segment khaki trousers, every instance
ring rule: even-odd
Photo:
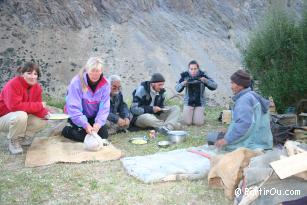
[[[143,128],[151,127],[156,128],[163,127],[161,126],[166,126],[169,130],[177,129],[178,125],[178,120],[180,116],[180,108],[177,106],[172,106],[168,111],[164,112],[163,111],[160,115],[145,113],[147,114],[143,114],[137,117],[137,119],[135,123],[138,127]]]
[[[47,121],[30,114],[25,113],[27,112],[21,111],[17,111],[15,112],[11,112],[5,115],[0,117],[0,130],[6,132],[8,132],[7,138],[10,139],[16,139],[27,136],[30,136],[34,134],[45,127],[47,123]]]
[[[184,106],[183,111],[183,121],[186,125],[190,125],[192,124],[197,125],[199,126],[204,124],[204,107],[198,107]]]

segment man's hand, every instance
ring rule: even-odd
[[[203,83],[207,83],[208,82],[207,78],[203,77],[200,78],[200,79]]]
[[[188,81],[186,79],[184,82],[183,80],[183,85],[186,86]]]
[[[88,124],[85,130],[86,130],[87,134],[91,134],[94,130],[92,126],[89,124]]]
[[[216,141],[215,146],[219,149],[220,149],[227,144],[227,141],[224,139],[218,139],[220,140]]]
[[[131,121],[127,118],[123,119],[125,120],[125,126],[129,126],[130,122]]]
[[[220,128],[219,131],[220,132],[226,133],[227,132],[227,128]]]
[[[117,125],[121,127],[125,126],[125,120],[121,118],[119,118],[117,124]]]
[[[161,108],[157,106],[154,106],[153,108],[153,112],[156,113],[161,111]]]

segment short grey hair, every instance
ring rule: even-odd
[[[114,81],[120,81],[121,83],[121,78],[117,75],[112,75],[109,77],[109,81],[111,85],[112,85]]]

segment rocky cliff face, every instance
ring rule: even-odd
[[[101,56],[105,62],[105,75],[118,74],[123,78],[124,96],[131,98],[132,90],[143,80],[148,80],[153,72],[161,72],[167,79],[166,86],[169,96],[175,94],[174,87],[180,73],[187,69],[188,62],[193,59],[197,60],[205,71],[217,81],[219,88],[213,92],[207,92],[210,104],[218,104],[225,105],[228,101],[231,94],[229,87],[229,75],[241,67],[241,59],[239,48],[244,44],[248,33],[257,23],[266,10],[273,4],[280,4],[299,14],[302,8],[302,0],[293,1],[279,0],[148,0],[89,0],[85,1],[69,0],[23,0],[0,0],[0,44],[0,63],[1,85],[16,73],[14,67],[25,61],[33,60],[40,64],[43,74],[41,81],[46,92],[53,96],[64,97],[69,81],[85,63],[90,56]]]

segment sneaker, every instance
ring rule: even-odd
[[[20,144],[20,145],[24,146],[28,146],[31,145],[32,141],[33,141],[33,137],[27,136],[21,138],[19,138]]]
[[[128,129],[124,129],[122,130],[124,133],[128,133],[129,132]]]
[[[118,133],[116,127],[112,126],[111,126],[106,129],[108,129],[108,133],[109,135],[113,135]]]
[[[166,127],[164,126],[161,127],[157,129],[159,130],[157,130],[160,134],[165,135],[167,135],[170,130]]]
[[[121,129],[117,131],[116,134],[121,133],[126,133],[130,132],[126,129]],[[109,134],[110,134],[110,133],[109,132]]]
[[[24,151],[23,150],[20,144],[19,139],[10,139],[9,141],[8,148],[12,155],[13,154],[20,154]]]

